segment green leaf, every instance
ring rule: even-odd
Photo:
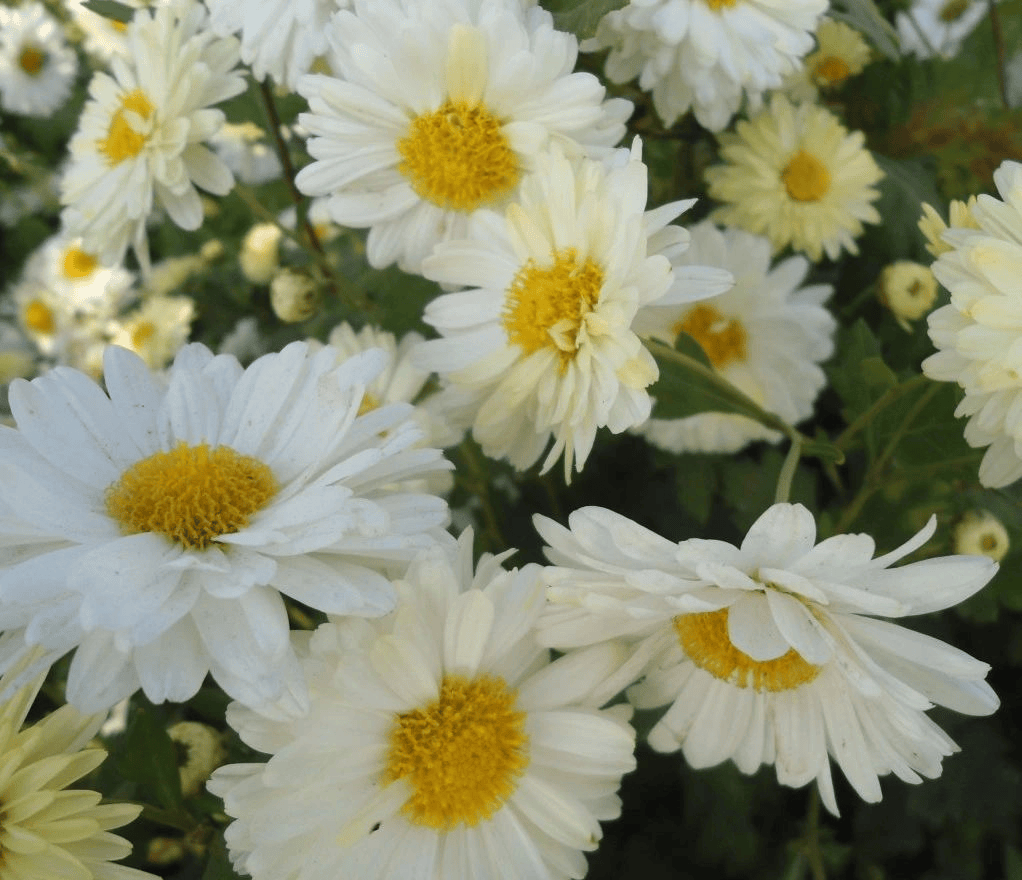
[[[127,24],[131,22],[136,10],[115,0],[85,0],[83,6],[93,12],[113,21]]]
[[[208,848],[208,859],[205,870],[202,875],[201,880],[239,880],[239,875],[235,873],[231,865],[223,839],[221,835],[217,835]]]
[[[552,12],[557,29],[573,33],[581,40],[591,37],[595,34],[598,23],[607,13],[623,7],[627,4],[628,0],[554,0],[543,5]]]
[[[152,709],[140,708],[136,712],[127,729],[122,746],[115,751],[117,768],[125,778],[138,784],[145,794],[167,809],[173,811],[181,805],[182,797],[176,748],[163,725],[157,721]]]

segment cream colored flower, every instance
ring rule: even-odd
[[[943,234],[950,226],[929,203],[922,203],[922,214],[917,224],[927,241],[927,250],[936,258],[952,250],[952,246],[943,240]],[[973,216],[972,211],[976,203],[976,196],[970,196],[967,202],[952,199],[949,209],[951,227],[978,229],[979,225]]]
[[[1006,529],[999,519],[987,510],[975,510],[967,512],[958,522],[953,529],[954,552],[964,554],[986,555],[998,563],[1007,555],[1010,548],[1010,539]]]
[[[892,313],[898,323],[905,331],[912,332],[911,322],[915,321],[927,314],[934,304],[937,294],[937,281],[930,268],[916,262],[905,260],[898,260],[882,269],[878,281],[877,292],[880,300]]]
[[[849,133],[829,110],[810,104],[793,105],[785,96],[775,93],[768,107],[750,120],[737,122],[736,131],[720,135],[722,164],[707,169],[706,178],[710,195],[724,204],[712,213],[714,220],[769,237],[776,253],[788,245],[807,254],[815,263],[825,255],[834,260],[844,251],[858,253],[855,238],[862,233],[864,223],[878,223],[881,217],[872,203],[880,196],[874,185],[884,176],[864,144],[862,132]]]
[[[188,721],[182,721],[171,726],[167,731],[170,738],[181,750],[178,765],[182,793],[186,798],[197,794],[214,770],[225,760],[227,753],[223,746],[220,732],[206,724]]]
[[[252,227],[244,236],[238,258],[241,270],[246,279],[255,284],[268,284],[279,267],[279,247],[283,231],[274,223],[261,223]]]

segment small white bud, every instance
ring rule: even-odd
[[[965,514],[953,528],[953,540],[955,552],[960,554],[985,555],[998,562],[1002,560],[1010,548],[1009,536],[1003,524],[992,514],[984,510],[975,510]]]
[[[937,296],[937,282],[930,268],[919,263],[899,259],[882,270],[878,283],[878,295],[881,302],[890,310],[900,326],[907,331],[911,331],[910,322],[920,319],[932,308]]]
[[[321,299],[321,291],[319,285],[304,272],[293,269],[283,269],[274,276],[270,285],[270,301],[274,312],[280,320],[289,323],[297,323],[308,319],[316,313]]]

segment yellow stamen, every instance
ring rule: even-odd
[[[148,136],[135,130],[125,117],[125,112],[129,111],[148,121],[152,115],[154,108],[142,90],[136,89],[122,97],[121,106],[113,115],[106,138],[98,142],[98,149],[107,156],[107,164],[112,167],[139,154],[145,146]]]
[[[63,276],[70,280],[79,280],[89,277],[97,267],[98,262],[94,256],[75,247],[71,247],[65,253],[62,268]]]
[[[38,76],[42,70],[46,60],[46,53],[39,48],[34,46],[24,46],[20,54],[18,60],[19,67],[30,76]]]
[[[747,334],[741,322],[734,318],[728,319],[712,306],[701,303],[688,311],[680,322],[673,327],[675,335],[683,332],[695,338],[706,354],[712,364],[718,369],[732,362],[745,360],[747,356]]]
[[[752,688],[758,691],[776,692],[795,689],[814,680],[820,672],[820,667],[810,664],[792,649],[776,659],[758,662],[734,646],[728,635],[728,608],[717,611],[682,615],[673,618],[673,622],[681,647],[694,664],[717,678],[728,682],[740,688]]]
[[[521,347],[529,355],[548,345],[560,351],[562,370],[577,352],[577,337],[585,316],[595,308],[599,300],[603,282],[603,271],[590,257],[580,264],[575,248],[568,248],[554,253],[552,265],[540,266],[531,260],[518,272],[507,291],[503,321],[510,342]]]
[[[515,791],[518,779],[529,763],[528,738],[525,732],[526,714],[516,708],[517,693],[500,678],[483,677],[471,680],[458,676],[444,676],[438,699],[425,707],[397,716],[390,735],[390,746],[384,778],[385,785],[406,777],[413,793],[402,809],[410,822],[444,831],[462,823],[472,826],[494,814]]]
[[[470,211],[502,199],[516,187],[521,176],[518,160],[501,129],[501,121],[483,105],[448,100],[436,111],[419,116],[411,121],[407,133],[396,145],[402,159],[398,167],[419,196],[445,209]]]
[[[45,303],[38,299],[30,302],[25,308],[23,315],[24,324],[28,329],[37,333],[48,335],[54,332],[56,325],[54,313]]]
[[[257,459],[241,454],[226,446],[211,449],[206,443],[191,447],[182,442],[173,451],[157,453],[132,465],[106,492],[107,512],[127,534],[146,532],[158,533],[188,548],[205,549],[220,535],[233,533],[247,526],[251,516],[263,508],[279,489],[270,467]]]
[[[729,8],[734,6],[739,0],[703,0],[709,8],[714,11],[719,11],[723,8]]]
[[[155,334],[157,328],[152,322],[143,320],[137,323],[131,330],[130,337],[132,348],[137,351],[141,349]]]
[[[789,160],[782,173],[782,178],[789,196],[794,200],[804,202],[820,200],[830,188],[831,176],[825,165],[813,155],[804,150],[800,150]]]
[[[842,59],[835,56],[829,56],[820,60],[815,67],[815,78],[820,84],[836,85],[847,79],[851,73],[850,66]]]

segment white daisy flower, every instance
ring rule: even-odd
[[[324,612],[375,616],[391,610],[395,594],[379,570],[401,569],[418,549],[431,545],[446,521],[445,502],[432,496],[395,494],[385,486],[445,466],[437,450],[408,448],[419,438],[406,407],[394,404],[357,417],[364,389],[385,365],[383,352],[371,352],[337,366],[337,352],[296,343],[243,369],[233,357],[215,356],[199,343],[182,348],[165,379],[153,375],[138,356],[111,345],[104,360],[106,393],[79,372],[60,367],[37,379],[12,383],[9,398],[18,429],[0,428],[0,526],[5,553],[0,572],[0,628],[17,637],[0,655],[0,666],[36,644],[46,649],[43,665],[74,649],[66,696],[77,707],[91,711],[110,706],[140,687],[152,701],[188,699],[209,672],[233,698],[258,703],[282,699],[281,712],[304,706],[304,686],[288,637],[288,622],[281,593]]]
[[[827,109],[811,104],[792,105],[784,95],[774,94],[768,107],[751,119],[737,122],[736,131],[719,135],[722,163],[706,170],[709,195],[725,204],[711,214],[716,221],[769,237],[776,252],[788,246],[804,252],[816,263],[825,254],[833,261],[844,251],[859,253],[854,239],[862,233],[864,223],[879,223],[880,216],[873,204],[880,192],[873,187],[884,175],[864,145],[862,132],[849,133]]]
[[[878,618],[920,614],[949,607],[972,595],[990,580],[998,566],[986,556],[951,556],[926,559],[891,569],[890,565],[920,547],[935,533],[935,519],[898,549],[873,559],[875,542],[866,534],[839,534],[816,544],[814,516],[801,505],[774,504],[753,525],[739,547],[717,540],[690,539],[675,544],[608,510],[587,507],[570,515],[570,530],[540,516],[535,519],[553,566],[547,569],[551,605],[538,627],[541,642],[564,650],[623,636],[634,643],[634,654],[614,683],[625,684],[645,672],[645,678],[627,692],[639,709],[671,705],[650,733],[650,744],[659,751],[681,750],[692,767],[705,768],[730,759],[746,774],[774,763],[779,783],[797,788],[816,780],[825,806],[838,813],[827,754],[835,760],[858,794],[869,803],[881,800],[879,776],[892,773],[910,784],[941,775],[941,761],[958,747],[925,713],[936,703],[966,714],[985,715],[995,711],[999,701],[984,679],[989,666],[944,643]]]
[[[924,58],[934,57],[953,58],[959,53],[962,44],[989,12],[988,0],[914,0],[908,9],[898,13],[895,19],[902,52]]]
[[[329,197],[329,209],[336,223],[350,227],[369,227],[367,258],[377,268],[394,263],[414,273],[437,242],[464,237],[469,216],[480,207],[503,207],[514,194],[520,180],[551,140],[571,151],[601,152],[620,141],[632,104],[620,99],[604,101],[605,89],[592,74],[572,72],[578,50],[575,36],[554,30],[550,12],[511,0],[354,0],[354,11],[335,14],[328,31],[332,76],[311,75],[300,82],[299,91],[309,100],[311,111],[298,117],[311,136],[307,149],[316,161],[299,171],[296,182],[304,194]]]
[[[480,210],[469,222],[468,238],[439,245],[421,269],[427,278],[455,286],[471,285],[473,289],[440,296],[428,305],[423,318],[445,338],[424,343],[418,360],[469,396],[476,413],[472,431],[488,456],[508,458],[519,470],[531,466],[554,440],[542,466],[546,471],[563,455],[566,480],[573,466],[580,472],[601,426],[617,433],[647,420],[652,404],[647,389],[658,377],[657,365],[631,326],[640,307],[655,303],[679,303],[707,297],[727,288],[734,281],[726,270],[680,266],[676,276],[670,261],[687,247],[687,231],[668,224],[693,203],[676,202],[646,213],[646,174],[638,141],[631,152],[621,151],[613,169],[589,159],[574,164],[556,148],[537,160],[537,171],[523,181],[517,201],[502,215]]]
[[[594,38],[582,45],[587,52],[610,48],[605,70],[611,82],[622,83],[639,76],[638,87],[651,93],[656,111],[667,127],[691,109],[701,126],[716,132],[724,128],[740,107],[744,95],[754,109],[759,107],[763,91],[780,87],[784,77],[797,69],[800,60],[813,46],[813,30],[827,6],[826,0],[789,0],[783,4],[765,0],[633,0],[624,7],[610,12],[600,21]]]
[[[269,761],[218,768],[207,787],[225,799],[226,812],[236,818],[225,834],[234,867],[258,880],[333,880],[341,876],[372,880],[410,877],[473,880],[582,877],[588,868],[582,852],[595,849],[601,836],[600,823],[620,815],[619,779],[634,767],[634,733],[622,708],[600,711],[603,678],[620,660],[620,647],[603,646],[550,661],[548,652],[537,645],[531,630],[544,605],[540,566],[504,571],[498,557],[484,556],[473,573],[470,532],[461,538],[458,555],[436,551],[422,555],[398,584],[399,610],[375,625],[364,621],[328,622],[298,647],[310,690],[310,711],[302,718],[283,723],[235,705],[228,708],[228,720],[250,747],[271,754]]]
[[[253,77],[262,81],[269,75],[278,83],[292,89],[301,75],[308,72],[315,59],[327,50],[326,33],[331,16],[339,10],[349,6],[348,0],[204,0],[210,10],[212,30],[220,36],[240,34],[242,62],[252,67]]]
[[[189,296],[149,296],[139,308],[112,323],[111,330],[111,344],[122,347],[140,356],[150,369],[163,370],[188,340],[196,312],[194,300]]]
[[[936,278],[951,292],[951,302],[928,315],[929,337],[938,351],[923,361],[922,371],[932,379],[956,382],[966,391],[955,415],[969,417],[964,436],[971,447],[989,447],[980,465],[979,478],[983,486],[1002,487],[1022,478],[1022,369],[1017,346],[1022,299],[1017,280],[1022,272],[1022,164],[1005,160],[993,176],[1002,200],[988,194],[980,195],[967,213],[964,225],[954,225],[943,234],[944,242],[954,249],[942,253],[932,267]]]
[[[44,678],[39,676],[20,687],[0,704],[0,761],[5,769],[0,784],[0,800],[6,806],[0,836],[5,878],[89,878],[93,880],[159,880],[154,875],[112,862],[131,854],[131,842],[109,832],[132,821],[142,811],[140,805],[113,803],[101,804],[101,793],[69,787],[97,768],[107,756],[105,750],[87,746],[100,728],[106,714],[83,715],[66,705],[25,727],[23,725]],[[11,675],[0,680],[0,691],[10,691]]]
[[[0,5],[0,107],[11,113],[47,118],[64,103],[69,96],[78,66],[77,56],[64,39],[60,24],[39,2],[26,2],[13,8]]]
[[[214,194],[225,195],[233,185],[233,176],[225,164],[204,144],[222,125],[225,114],[210,107],[243,91],[246,83],[237,69],[237,40],[219,40],[208,30],[205,9],[195,0],[173,0],[155,9],[138,12],[127,30],[128,57],[112,57],[112,75],[97,72],[90,84],[89,97],[70,145],[70,162],[61,183],[62,219],[70,234],[81,236],[87,248],[107,264],[119,264],[130,244],[147,267],[146,220],[156,205],[165,209],[172,221],[185,230],[198,229],[204,216],[196,185]]]
[[[251,186],[257,186],[281,178],[282,166],[276,153],[264,140],[266,132],[260,127],[248,121],[238,124],[226,123],[210,140],[210,144],[219,157],[242,183]]]
[[[639,334],[653,336],[673,346],[680,332],[692,336],[702,347],[717,372],[764,408],[793,425],[812,416],[814,400],[827,382],[819,364],[831,356],[836,322],[823,304],[833,290],[829,285],[802,286],[811,265],[802,257],[792,257],[771,268],[771,248],[769,240],[738,229],[719,230],[708,220],[691,229],[692,244],[680,262],[721,267],[733,273],[736,286],[709,301],[665,307],[654,305],[642,309],[634,322]],[[758,439],[778,440],[782,435],[738,414],[703,413],[680,419],[651,419],[637,429],[658,447],[673,452],[733,452]]]
[[[84,5],[84,0],[63,0],[65,6],[75,24],[81,29],[83,36],[83,45],[86,51],[100,61],[106,63],[115,54],[128,55],[128,43],[126,37],[127,27],[126,23],[115,20],[95,12]],[[116,0],[123,5],[135,9],[142,8],[148,4],[142,0]]]

